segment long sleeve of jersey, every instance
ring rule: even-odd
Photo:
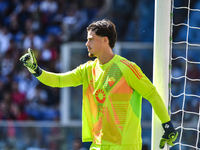
[[[86,64],[83,65],[81,65],[75,69],[71,71],[69,71],[65,73],[54,73],[43,70],[42,73],[37,79],[44,84],[51,87],[60,87],[58,88],[67,87],[74,87],[82,84],[83,80],[83,72],[80,70],[85,67]]]
[[[157,116],[158,116],[162,123],[164,123],[170,121],[170,118],[168,114],[167,110],[163,101],[156,89],[151,82],[145,75],[137,65],[131,62],[126,61],[122,61],[131,69],[127,69],[129,70],[125,72],[126,81],[127,80],[131,87],[135,90],[146,99],[150,102]]]
[[[73,78],[72,78],[70,74],[72,72],[60,73],[58,74],[50,72],[43,70],[42,74],[38,77],[37,78],[39,81],[48,86],[53,87],[60,87],[58,88],[65,87],[75,86],[77,85]]]
[[[170,118],[168,114],[167,110],[163,101],[159,94],[156,90],[155,88],[146,98],[148,100],[149,100],[156,114],[161,121],[162,123],[166,123],[166,122],[170,121]]]

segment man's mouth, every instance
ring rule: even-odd
[[[89,52],[91,49],[90,47],[87,48]]]

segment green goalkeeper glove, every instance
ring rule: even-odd
[[[29,48],[28,51],[28,53],[24,54],[20,59],[21,63],[22,61],[25,67],[26,66],[31,73],[35,76],[37,77],[41,75],[42,73],[42,68],[41,70],[39,66],[38,68],[37,62],[36,60],[33,52],[32,49]]]
[[[158,146],[162,149],[164,148],[166,141],[168,145],[173,146],[174,146],[173,142],[175,141],[178,135],[178,132],[175,130],[171,121],[170,121],[166,123],[164,123],[162,124],[164,131],[165,131],[160,141],[160,145]]]

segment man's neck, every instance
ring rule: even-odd
[[[104,55],[102,55],[98,57],[100,65],[101,64],[102,65],[107,63],[113,58],[115,54],[112,52],[113,53],[108,53]]]

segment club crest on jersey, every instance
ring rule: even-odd
[[[101,89],[97,90],[95,93],[95,97],[99,103],[104,103],[105,99],[106,99],[104,91]]]
[[[115,83],[115,78],[113,77],[109,77],[108,79],[108,83],[110,87]]]

